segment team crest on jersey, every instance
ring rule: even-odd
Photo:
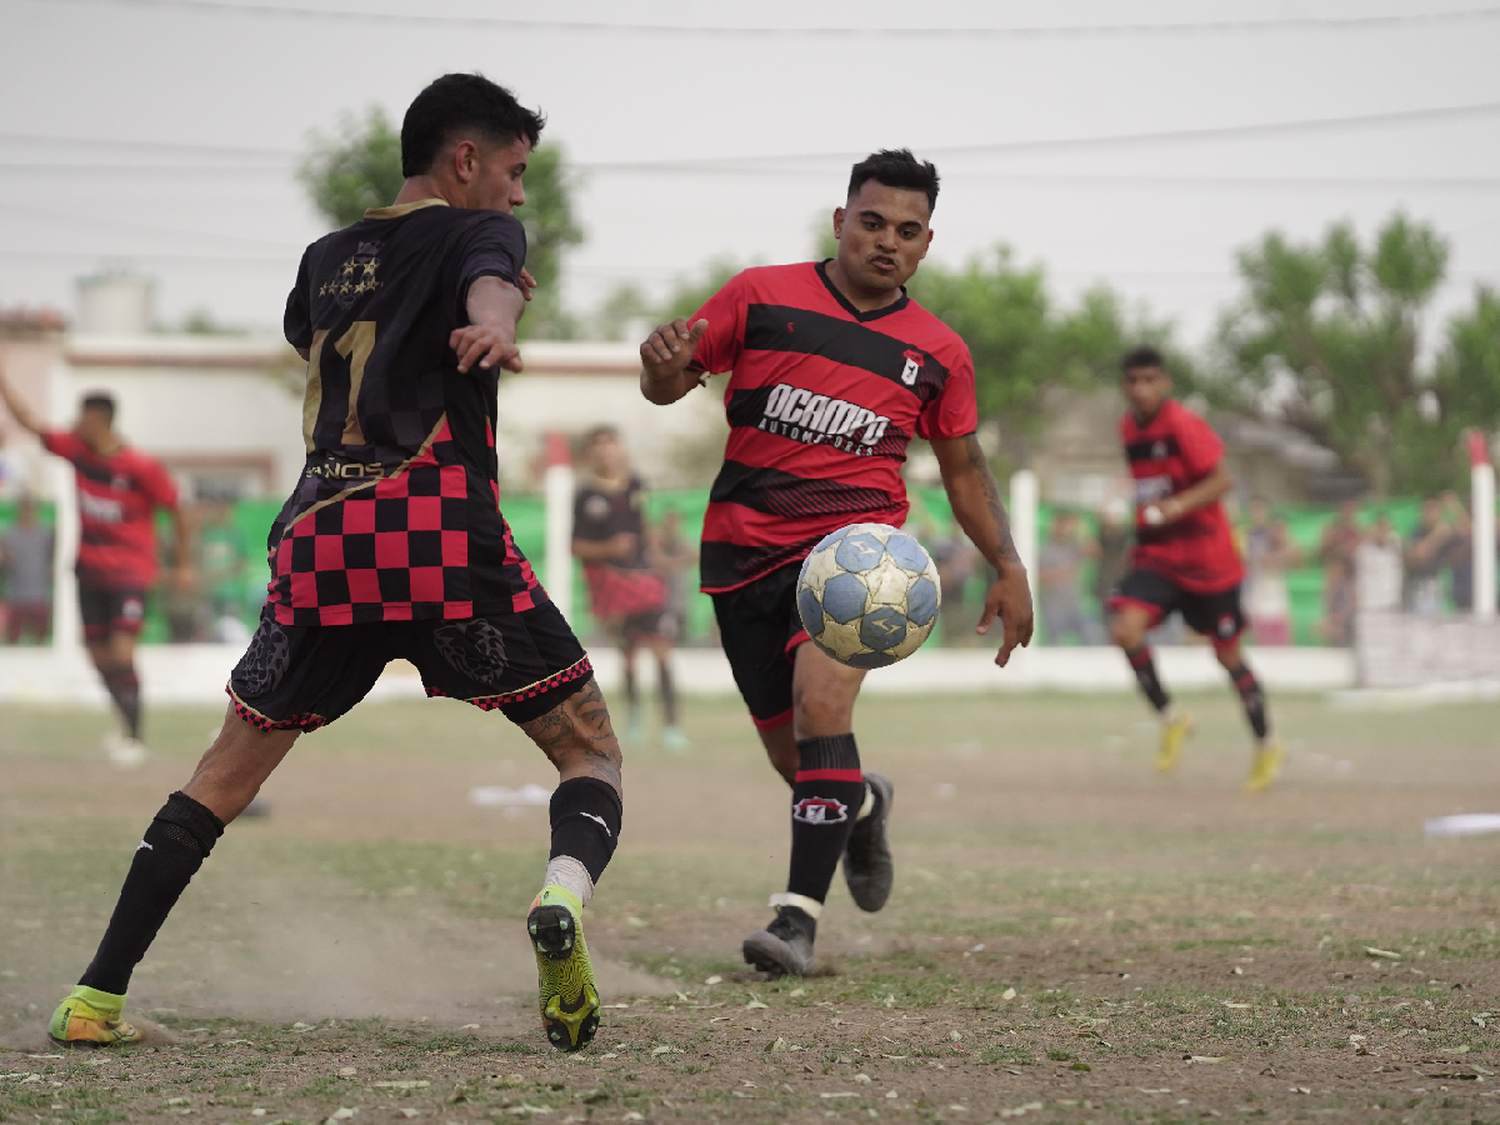
[[[924,355],[917,351],[909,349],[903,352],[905,363],[901,376],[901,381],[908,387],[913,386],[920,375],[925,359]]]
[[[847,805],[834,799],[813,797],[796,802],[793,806],[793,819],[812,825],[832,824],[847,821]]]
[[[1164,441],[1159,440],[1152,444],[1150,455],[1152,459],[1164,459],[1167,455],[1167,447]]]
[[[356,253],[342,264],[335,276],[320,287],[319,296],[331,296],[340,307],[348,310],[359,296],[376,291],[380,284],[376,275],[380,263],[379,254],[381,242],[359,242]]]

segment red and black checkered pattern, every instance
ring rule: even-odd
[[[277,601],[277,620],[283,624],[336,625],[427,617],[466,618],[475,615],[469,577],[469,547],[467,531],[467,477],[462,465],[421,465],[321,506],[316,504],[291,523],[275,551],[275,590],[286,595]]]

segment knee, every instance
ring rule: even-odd
[[[1114,644],[1123,649],[1129,650],[1137,648],[1144,642],[1144,630],[1135,622],[1126,620],[1118,615],[1111,620],[1109,628],[1111,638]]]

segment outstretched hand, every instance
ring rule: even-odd
[[[678,318],[672,322],[658,327],[639,348],[645,373],[653,380],[664,380],[678,376],[688,368],[698,344],[709,328],[709,321],[701,318],[690,326],[684,318]]]
[[[504,330],[486,324],[473,324],[452,331],[449,344],[458,357],[457,370],[466,374],[476,363],[483,371],[497,367],[514,372],[522,371],[522,363],[519,350],[514,341]]]
[[[987,634],[996,619],[1000,620],[1003,631],[1002,643],[995,662],[1000,667],[1006,667],[1014,648],[1028,646],[1033,635],[1034,623],[1032,599],[1025,570],[1018,566],[1009,566],[987,592],[982,615],[976,630],[980,635]]]

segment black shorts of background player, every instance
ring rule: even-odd
[[[332,720],[359,701],[390,659],[416,662],[430,695],[452,695],[508,715],[552,761],[560,778],[551,800],[551,853],[526,924],[541,980],[540,1012],[551,1045],[572,1051],[591,1040],[600,1006],[581,926],[584,908],[617,843],[621,823],[621,759],[609,715],[585,653],[539,585],[493,501],[497,387],[500,370],[521,368],[515,332],[533,281],[524,269],[525,235],[512,210],[525,202],[522,177],[543,122],[504,89],[475,74],[453,74],[429,84],[409,107],[401,131],[404,184],[396,201],[308,247],[287,307],[286,335],[310,365],[304,415],[309,451],[305,473],[271,529],[272,579],[260,627],[228,684],[231,703],[220,732],[183,788],[170,796],[143,837],[94,960],[53,1016],[48,1033],[63,1045],[94,1046],[140,1039],[122,1015],[128,981],[174,905],[229,823],[241,814],[302,733]]]
[[[661,744],[669,750],[684,752],[691,744],[681,730],[671,657],[677,634],[676,623],[669,614],[667,581],[652,563],[651,538],[644,513],[645,491],[641,478],[632,472],[625,447],[615,426],[600,425],[587,432],[583,452],[583,475],[575,494],[571,551],[583,564],[594,616],[619,644],[623,663],[622,674],[627,704],[626,745],[640,745],[644,735],[636,668],[636,654],[644,647],[655,657],[662,718]]]

